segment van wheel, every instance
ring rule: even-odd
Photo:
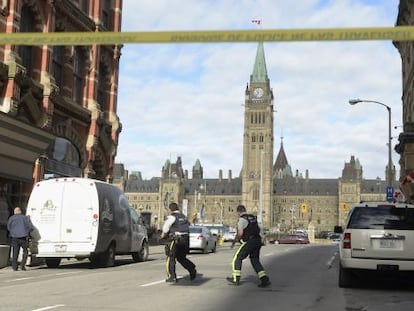
[[[339,276],[338,283],[339,287],[344,288],[351,288],[353,284],[354,278],[354,276],[350,270],[348,269],[343,268],[341,264],[339,264]]]
[[[45,261],[47,267],[50,268],[55,268],[59,267],[61,259],[62,258],[46,258]]]
[[[134,252],[132,253],[132,257],[134,262],[141,262],[146,261],[148,260],[149,252],[149,246],[147,242],[148,241],[143,241],[142,245],[139,251],[138,252]]]
[[[98,255],[98,265],[102,267],[113,267],[115,264],[115,245],[113,244],[112,243],[104,253]]]

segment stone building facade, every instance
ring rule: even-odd
[[[414,183],[411,181],[414,180],[414,82],[414,41],[394,41],[394,44],[400,54],[402,62],[402,100],[403,114],[402,118],[403,124],[403,131],[399,136],[399,142],[394,149],[400,154],[400,186],[408,202],[414,203]],[[413,1],[407,0],[400,0],[399,9],[396,26],[414,26],[414,5]]]
[[[107,180],[111,179],[121,125],[117,113],[117,94],[119,61],[121,45],[102,46],[91,44],[83,46],[55,46],[39,45],[31,46],[5,45],[0,47],[0,243],[5,242],[5,224],[14,206],[18,205],[25,208],[33,183],[51,176],[79,176]],[[0,32],[5,33],[28,32],[78,32],[121,31],[122,0],[107,1],[95,0],[63,0],[57,1],[35,0],[10,0],[0,2]]]
[[[335,225],[343,224],[351,206],[363,200],[385,200],[386,181],[381,179],[369,180],[364,179],[362,167],[354,155],[345,165],[339,178],[323,179],[311,179],[308,169],[303,175],[297,171],[293,174],[285,152],[282,138],[276,159],[273,163],[274,144],[273,127],[274,96],[267,73],[263,43],[259,43],[252,73],[245,90],[243,148],[243,160],[241,172],[235,178],[230,170],[225,178],[221,169],[217,178],[205,178],[200,160],[196,160],[190,177],[187,170],[182,167],[182,160],[179,156],[174,164],[168,159],[163,167],[161,176],[144,181],[139,172],[128,173],[122,164],[117,164],[113,182],[124,189],[132,206],[140,212],[150,215],[150,224],[159,229],[168,212],[167,207],[169,202],[174,201],[179,202],[185,212],[193,223],[223,223],[235,227],[237,219],[236,208],[238,204],[245,204],[249,212],[260,215],[264,228],[270,231],[288,231],[299,228],[307,229],[313,227],[316,233],[323,231],[332,231]]]

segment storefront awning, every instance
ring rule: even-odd
[[[45,154],[49,145],[53,143],[55,136],[51,133],[39,128],[23,122],[12,117],[7,114],[0,112],[0,176],[13,179],[20,180],[32,181],[33,168],[36,159],[43,154]]]

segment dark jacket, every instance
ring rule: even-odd
[[[9,218],[7,225],[7,228],[9,232],[9,236],[13,238],[19,238],[28,237],[30,233],[34,228],[33,225],[30,220],[26,215],[20,214],[15,214]]]

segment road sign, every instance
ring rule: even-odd
[[[389,186],[386,189],[386,199],[388,202],[392,202],[394,199],[394,188]]]

